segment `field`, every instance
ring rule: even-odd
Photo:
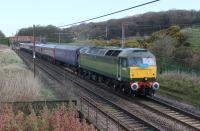
[[[194,27],[190,28],[186,28],[181,31],[183,32],[187,35],[188,39],[187,41],[190,43],[191,43],[191,47],[198,48],[200,48],[200,27]]]
[[[170,96],[176,99],[187,102],[187,103],[195,105],[200,107],[200,76],[195,75],[195,74],[184,73],[182,72],[173,71],[169,72],[166,72],[158,76],[158,80],[161,86],[159,91],[158,91],[160,95],[163,95]]]

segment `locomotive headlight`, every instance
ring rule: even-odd
[[[134,91],[138,90],[139,86],[137,82],[131,84],[131,89]]]
[[[158,90],[159,88],[159,83],[158,82],[154,82],[152,86],[154,90]]]

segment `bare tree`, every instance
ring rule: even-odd
[[[175,46],[173,45],[176,45],[177,41],[171,37],[170,36],[162,35],[164,36],[160,36],[160,38],[156,40],[153,44],[153,45],[150,50],[155,54],[160,65],[160,73],[162,73],[163,68],[166,63],[170,61],[170,56],[172,56],[174,49],[175,51]]]

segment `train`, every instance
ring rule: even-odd
[[[35,49],[36,57],[43,59],[55,64],[63,65],[67,68],[71,70],[74,74],[83,76],[97,82],[104,83],[114,90],[127,94],[131,96],[152,96],[156,93],[154,92],[159,89],[159,84],[156,80],[157,74],[156,58],[151,52],[146,49],[138,48],[124,48],[116,47],[94,46],[85,46],[67,45],[45,44],[36,44]],[[33,43],[19,43],[19,49],[31,53],[33,52]]]

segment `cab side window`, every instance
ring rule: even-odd
[[[122,68],[126,68],[127,66],[127,60],[123,58],[121,61]]]

